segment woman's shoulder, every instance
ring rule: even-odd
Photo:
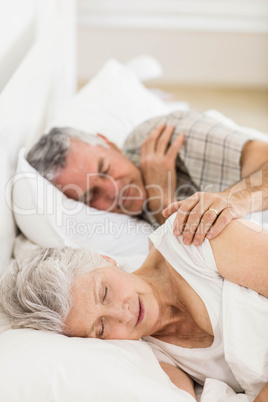
[[[258,225],[243,219],[236,219],[229,223],[225,229],[216,237],[210,241],[215,260],[217,264],[218,270],[222,276],[232,282],[254,290],[268,298],[268,283],[267,279],[268,275],[268,232]]]
[[[219,276],[217,268],[211,247],[209,241],[206,239],[201,245],[197,247],[192,244],[187,246],[183,242],[182,236],[175,236],[173,233],[173,225],[176,214],[172,214],[163,225],[150,235],[150,239],[156,249],[158,249],[170,264],[175,268],[179,266],[192,271],[197,271],[208,276]]]

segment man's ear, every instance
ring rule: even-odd
[[[121,151],[119,147],[117,147],[117,145],[111,141],[105,136],[103,134],[97,133],[98,136],[104,140],[109,147],[121,153]]]
[[[112,258],[108,256],[104,255],[101,255],[101,257],[102,257],[109,263],[113,264],[114,266],[118,266],[117,262]]]

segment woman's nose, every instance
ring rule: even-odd
[[[121,323],[125,324],[132,320],[133,319],[133,315],[129,309],[129,304],[127,303],[123,304],[125,305],[117,306],[111,306],[110,309],[109,313],[110,317]]]

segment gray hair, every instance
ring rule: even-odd
[[[71,139],[75,139],[89,144],[93,146],[99,145],[107,148],[108,146],[104,140],[98,136],[68,127],[55,127],[50,130],[48,134],[43,135],[40,139],[29,151],[26,158],[30,165],[36,169],[40,174],[50,180],[53,180],[56,176],[58,170],[64,168],[66,164],[66,158],[69,152],[70,144]]]
[[[102,266],[107,265],[107,261],[97,253],[87,249],[73,249],[69,247],[61,249],[45,248],[47,249],[39,249],[27,255],[27,257],[14,260],[10,263],[6,272],[0,282],[0,302],[5,312],[10,316],[13,328],[29,328],[64,333],[65,327],[64,322],[68,315],[72,306],[71,288],[73,281],[77,276],[91,271]]]

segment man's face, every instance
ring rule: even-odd
[[[106,339],[127,339],[136,340],[152,334],[158,329],[160,321],[160,304],[158,298],[150,284],[137,275],[123,272],[109,265],[84,274],[79,275],[73,282],[71,290],[73,305],[65,321],[65,334],[71,336],[97,338]]]
[[[70,151],[66,159],[66,166],[60,170],[53,182],[67,197],[83,202],[88,205],[97,209],[132,215],[137,215],[141,213],[143,209],[143,204],[146,199],[146,194],[141,175],[140,170],[119,151],[113,148],[107,148],[100,146],[92,146],[78,140],[71,140]]]

